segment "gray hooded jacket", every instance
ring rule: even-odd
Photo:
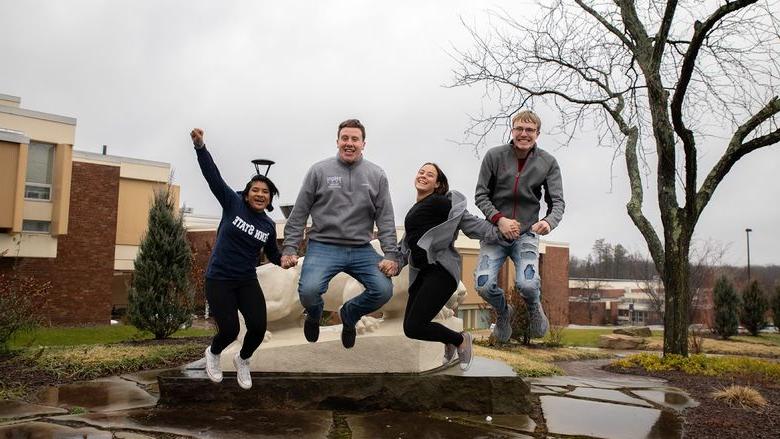
[[[496,222],[501,216],[517,220],[521,225],[521,233],[528,231],[533,224],[539,220],[540,202],[543,190],[547,210],[543,219],[549,224],[551,229],[556,228],[561,220],[565,209],[561,173],[558,163],[552,155],[536,146],[532,148],[527,157],[522,171],[518,174],[518,159],[514,151],[514,145],[510,143],[489,149],[482,162],[475,192],[475,204],[486,216],[489,221]]]
[[[451,199],[452,205],[446,221],[428,230],[418,241],[418,246],[426,251],[428,262],[431,264],[438,263],[451,274],[456,281],[460,281],[462,268],[461,256],[454,247],[454,243],[457,238],[459,230],[463,231],[468,237],[491,243],[497,242],[500,238],[497,227],[489,222],[472,215],[466,210],[467,204],[465,196],[458,191],[451,191],[446,195]],[[399,269],[411,261],[411,250],[404,235],[401,244],[399,262]],[[419,274],[419,270],[410,264],[409,279],[410,286]]]

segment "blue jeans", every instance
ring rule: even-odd
[[[507,257],[511,258],[516,268],[515,287],[528,306],[540,301],[541,285],[539,271],[538,235],[532,232],[527,232],[513,242],[500,242],[496,244],[481,243],[478,263],[475,273],[475,286],[478,294],[500,314],[506,311],[507,305],[503,290],[498,286],[497,279],[499,271]]]
[[[324,303],[321,296],[326,292],[330,281],[338,272],[343,272],[353,277],[366,288],[361,294],[353,298],[342,306],[345,326],[354,326],[363,316],[375,311],[391,299],[393,288],[391,280],[380,271],[377,264],[383,259],[370,244],[359,246],[345,246],[309,240],[304,260],[298,288],[301,303],[306,310],[308,319],[319,321],[322,315]]]

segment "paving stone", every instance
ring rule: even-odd
[[[74,428],[50,423],[40,422],[27,422],[15,424],[0,426],[0,437],[12,439],[19,438],[50,439],[63,439],[68,438],[91,439],[112,439],[112,433],[109,431],[102,431],[94,428],[86,427],[82,427]]]
[[[585,436],[608,439],[644,439],[653,438],[673,439],[682,437],[682,420],[671,411],[663,411],[652,408],[636,407],[577,399],[559,396],[540,396],[543,414],[549,434]]]
[[[345,415],[353,438],[391,439],[454,438],[464,439],[473,438],[529,438],[533,436],[514,431],[510,431],[491,425],[483,425],[475,426],[458,423],[455,419],[439,419],[420,414],[393,412],[376,412],[372,413]]]
[[[578,388],[565,395],[567,396],[598,400],[609,402],[622,403],[651,407],[652,405],[641,399],[629,396],[617,390],[602,389],[594,388]]]
[[[487,415],[470,415],[468,416],[459,417],[471,423],[476,423],[485,426],[504,428],[511,430],[516,430],[533,433],[536,428],[536,423],[527,415],[490,415],[491,420],[487,420]]]
[[[307,439],[318,439],[326,437],[331,427],[333,416],[331,411],[308,411],[300,410],[278,411],[240,410],[221,410],[205,407],[196,413],[190,408],[169,408],[139,409],[120,412],[102,413],[91,413],[79,415],[60,416],[54,419],[64,421],[78,421],[102,428],[128,429],[152,433],[163,433],[209,439],[278,438],[292,437]]]
[[[31,404],[22,401],[4,400],[0,402],[0,419],[14,419],[38,416],[53,415],[67,413],[68,411],[61,408],[35,404]]]
[[[37,394],[39,404],[70,408],[80,407],[88,410],[101,412],[132,409],[142,407],[151,407],[156,404],[157,398],[140,388],[133,382],[116,377],[46,388]]]
[[[696,407],[700,404],[691,398],[684,392],[678,389],[670,388],[666,388],[662,389],[633,390],[632,393],[640,397],[657,404],[679,411],[692,407]]]

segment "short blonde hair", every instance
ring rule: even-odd
[[[537,114],[530,110],[523,110],[516,114],[512,119],[512,125],[513,127],[518,120],[522,122],[528,123],[532,123],[536,124],[537,130],[539,132],[541,128],[541,120]]]

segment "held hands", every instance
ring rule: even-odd
[[[390,277],[398,275],[398,266],[397,262],[388,259],[384,259],[378,263],[378,268],[385,276]]]
[[[519,238],[520,234],[521,227],[520,223],[513,219],[510,219],[505,217],[501,217],[498,221],[497,225],[500,231],[504,238],[511,241]]]
[[[199,128],[194,128],[191,132],[190,134],[194,145],[198,147],[200,147],[204,146],[204,130]]]
[[[535,233],[540,235],[544,235],[548,234],[551,230],[550,224],[545,221],[546,220],[541,220],[532,225],[531,229],[530,230]]]
[[[296,255],[283,255],[281,258],[281,267],[285,269],[288,269],[297,265],[298,260],[298,256]]]

